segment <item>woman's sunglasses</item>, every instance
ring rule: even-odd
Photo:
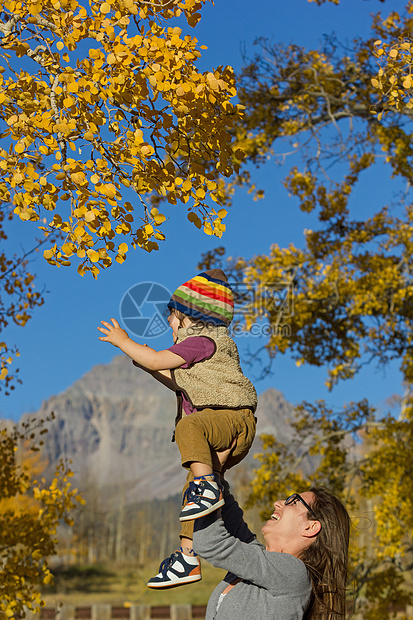
[[[295,503],[299,500],[305,507],[315,520],[319,521],[319,519],[315,514],[309,505],[305,501],[298,493],[294,493],[285,500],[285,505],[290,505]]]

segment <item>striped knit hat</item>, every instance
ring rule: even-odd
[[[199,274],[190,280],[179,286],[172,296],[168,306],[169,309],[175,309],[190,317],[217,325],[224,325],[228,326],[232,320],[234,312],[234,296],[225,274],[221,269],[213,269]]]

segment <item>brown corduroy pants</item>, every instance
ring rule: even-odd
[[[214,457],[214,452],[224,450],[230,446],[233,439],[237,436],[237,443],[228,460],[225,467],[227,469],[231,468],[243,460],[250,450],[256,432],[256,419],[251,409],[205,409],[183,417],[178,423],[175,430],[175,439],[181,454],[181,460],[182,466],[188,469],[191,462],[203,463],[214,467],[217,461]],[[180,536],[193,539],[193,521],[183,521]],[[183,490],[183,494],[193,479],[192,473],[189,469],[186,483]]]

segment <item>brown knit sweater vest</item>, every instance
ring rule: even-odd
[[[177,342],[181,342],[190,336],[200,336],[207,337],[215,343],[215,351],[211,357],[186,369],[176,368],[171,371],[176,390],[183,392],[196,409],[208,408],[239,409],[249,408],[255,412],[257,404],[257,395],[254,387],[243,373],[240,364],[237,346],[228,333],[228,328],[224,326],[212,326],[206,325],[200,326],[196,325],[185,328],[179,328]],[[181,406],[178,406],[177,422],[182,414]]]

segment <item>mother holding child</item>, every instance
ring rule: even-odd
[[[181,464],[189,471],[182,510],[179,516],[181,523],[181,547],[162,563],[158,574],[150,579],[147,585],[152,588],[168,588],[195,582],[201,579],[200,557],[229,572],[214,590],[207,607],[206,620],[337,620],[344,617],[350,520],[347,511],[338,499],[326,490],[317,487],[275,502],[271,516],[262,529],[265,545],[260,544],[243,519],[243,514],[222,477],[222,472],[240,462],[248,453],[255,435],[256,391],[241,370],[237,347],[227,332],[234,310],[234,296],[223,271],[216,269],[201,273],[177,288],[168,305],[174,345],[161,352],[132,341],[116,320],[102,322],[100,339],[120,348],[135,364],[176,393],[178,400],[178,413],[176,421],[176,439],[181,455]]]

